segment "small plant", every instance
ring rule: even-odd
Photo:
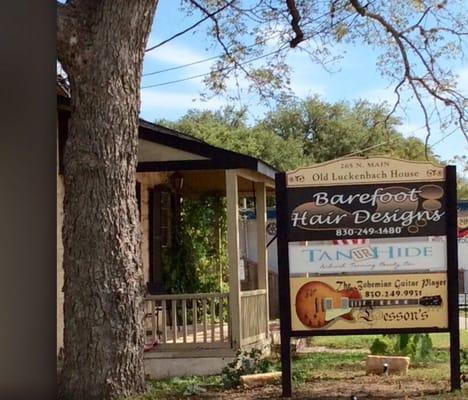
[[[199,395],[206,392],[207,390],[203,387],[196,383],[189,383],[186,387],[183,393],[184,396],[188,396]]]
[[[389,349],[390,345],[390,341],[386,338],[385,337],[381,338],[376,338],[370,347],[370,350],[371,354],[375,355],[380,354],[388,354]]]
[[[399,335],[385,335],[381,338],[376,338],[370,347],[371,354],[392,355],[397,355],[408,356],[415,361],[424,361],[429,359],[432,355],[432,341],[429,334],[401,334]]]
[[[468,374],[468,350],[466,349],[461,349],[460,354],[460,369],[462,374]]]
[[[234,360],[222,369],[222,383],[225,388],[231,388],[239,386],[241,376],[251,374],[268,372],[273,370],[273,363],[269,360],[261,357],[262,353],[259,349],[254,348],[250,351],[238,351]]]

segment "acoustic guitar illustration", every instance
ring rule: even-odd
[[[300,321],[305,325],[311,328],[321,328],[325,326],[338,318],[342,318],[348,320],[354,320],[352,313],[353,308],[377,307],[398,306],[439,306],[443,303],[441,296],[425,296],[418,299],[362,299],[358,290],[354,288],[337,291],[327,284],[319,281],[312,281],[303,285],[297,293],[295,305],[297,315]]]

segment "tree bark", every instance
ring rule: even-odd
[[[144,51],[158,0],[76,0],[58,6],[58,29],[57,46],[60,61],[69,75],[72,109],[64,157],[64,184],[65,188],[63,238],[64,244],[64,362],[59,381],[59,399],[116,399],[144,390],[142,311],[143,289],[140,247],[140,231],[135,193],[140,97],[140,84]]]

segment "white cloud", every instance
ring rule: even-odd
[[[169,91],[159,91],[147,89],[141,91],[142,110],[146,113],[162,110],[181,110],[185,111],[192,108],[203,109],[216,109],[222,106],[224,103],[220,98],[214,98],[207,101],[201,101],[197,94],[184,93],[180,93]]]
[[[147,60],[155,61],[173,66],[177,66],[192,63],[210,57],[207,53],[201,53],[193,51],[192,49],[183,45],[170,42],[147,53],[146,56]],[[206,71],[208,63],[198,64],[192,68],[202,68]]]
[[[290,86],[295,95],[303,99],[309,96],[312,96],[317,94],[323,97],[326,93],[326,90],[324,86],[313,84],[310,83],[309,79],[300,78],[295,76],[292,77]]]

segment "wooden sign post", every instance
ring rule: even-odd
[[[291,397],[291,356],[290,341],[292,337],[330,335],[450,332],[451,370],[451,389],[460,389],[458,295],[456,167],[443,167],[424,162],[403,161],[385,157],[354,157],[337,160],[276,175],[278,251],[282,374],[283,397]]]

